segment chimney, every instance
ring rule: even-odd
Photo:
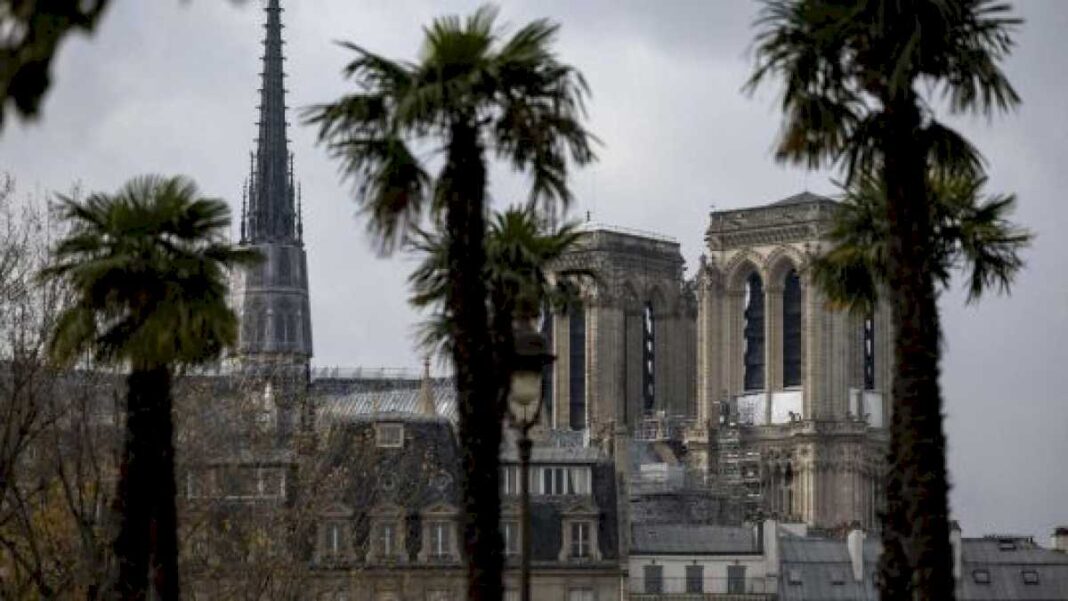
[[[1055,529],[1051,538],[1051,546],[1053,550],[1063,553],[1068,553],[1068,526],[1060,526]]]
[[[865,537],[865,532],[858,527],[854,527],[847,535],[847,548],[851,563],[854,581],[859,582],[863,582],[864,574],[864,566],[863,545]]]
[[[955,580],[960,580],[962,572],[962,537],[960,525],[957,521],[953,520],[950,524],[950,541],[952,549],[953,563],[953,576]]]
[[[766,574],[771,575],[778,574],[780,566],[779,559],[779,550],[778,529],[776,520],[772,519],[765,519],[762,523],[762,527],[759,529],[763,539],[757,543],[760,544],[764,555]]]

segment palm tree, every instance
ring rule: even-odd
[[[531,177],[530,202],[551,214],[572,198],[567,181],[569,158],[580,165],[592,161],[591,138],[582,124],[587,87],[580,73],[557,60],[551,48],[559,27],[545,20],[533,21],[506,38],[495,23],[496,9],[483,6],[465,20],[455,16],[438,18],[427,28],[418,63],[390,60],[353,44],[345,44],[358,55],[344,70],[357,84],[358,91],[309,111],[309,121],[320,125],[319,138],[344,165],[345,172],[358,180],[357,201],[370,216],[367,226],[386,252],[393,250],[427,211],[444,233],[448,279],[446,306],[457,390],[464,496],[464,549],[468,571],[468,599],[496,601],[501,595],[502,552],[499,531],[498,453],[500,448],[502,412],[495,393],[500,388],[487,321],[485,223],[488,153]],[[416,153],[442,159],[435,178],[428,173],[432,167]]]
[[[934,173],[929,178],[932,218],[933,278],[942,289],[948,289],[953,271],[966,272],[968,287],[967,302],[975,302],[990,288],[1007,294],[1016,275],[1023,266],[1019,252],[1030,244],[1033,234],[1009,222],[1008,217],[1015,205],[1014,195],[982,195],[985,178],[955,177]],[[828,237],[832,245],[811,263],[813,280],[833,305],[860,315],[870,315],[888,283],[888,229],[885,218],[886,190],[878,178],[862,174],[845,192]]]
[[[119,564],[118,594],[124,599],[146,599],[151,571],[159,599],[178,600],[178,586],[171,384],[174,368],[212,361],[237,338],[237,318],[227,305],[227,269],[255,260],[256,254],[233,248],[226,240],[230,222],[228,206],[223,201],[201,197],[193,181],[180,177],[145,176],[130,180],[115,195],[92,194],[83,202],[61,197],[60,214],[70,229],[53,250],[52,262],[41,274],[69,286],[74,300],[60,314],[50,342],[50,355],[67,365],[87,351],[96,363],[128,367],[125,438],[115,504],[122,521],[113,548]]]
[[[583,234],[574,222],[553,228],[528,207],[512,207],[491,217],[486,234],[486,263],[484,275],[490,301],[488,305],[488,324],[497,357],[505,359],[513,347],[514,324],[518,320],[534,320],[545,310],[561,312],[578,299],[578,282],[593,275],[584,270],[558,270],[550,277],[548,268],[563,255],[574,248]],[[427,347],[448,352],[451,342],[449,331],[451,321],[446,305],[449,278],[445,243],[440,233],[419,230],[411,241],[412,248],[424,257],[409,279],[414,292],[411,301],[414,306],[431,311],[433,316],[424,324],[423,341]],[[503,377],[501,384],[506,387],[498,391],[498,397],[503,400],[508,396],[509,377]],[[506,360],[497,368],[510,377],[510,368]]]
[[[764,0],[756,42],[757,65],[749,89],[778,74],[784,81],[782,104],[785,118],[777,153],[778,159],[810,165],[836,164],[844,169],[849,184],[862,175],[876,176],[885,188],[886,262],[894,329],[894,369],[886,514],[882,533],[881,590],[883,599],[953,599],[954,593],[949,538],[945,449],[939,382],[939,323],[934,282],[938,267],[928,179],[931,168],[975,178],[983,172],[980,156],[963,137],[936,119],[930,95],[940,93],[952,113],[992,113],[1013,108],[1020,100],[998,65],[1012,48],[1011,30],[1021,22],[1010,15],[1008,5],[989,0]]]

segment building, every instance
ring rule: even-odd
[[[771,515],[828,529],[854,523],[874,527],[882,493],[880,483],[886,446],[889,403],[884,402],[891,371],[888,306],[881,306],[869,317],[831,310],[822,295],[810,282],[807,267],[824,247],[836,206],[832,200],[804,193],[765,206],[712,213],[706,234],[707,250],[693,280],[685,280],[678,243],[655,235],[591,226],[580,247],[561,259],[557,272],[584,269],[595,275],[582,291],[582,303],[553,318],[547,331],[558,359],[552,373],[549,403],[553,427],[585,431],[593,441],[613,436],[620,424],[633,439],[649,439],[650,430],[670,423],[674,438],[684,447],[687,465],[706,474],[708,485],[729,493],[746,516]]]
[[[459,549],[460,465],[456,436],[449,416],[454,416],[454,395],[450,385],[433,385],[428,377],[417,391],[401,388],[344,395],[326,403],[319,429],[322,441],[317,454],[335,467],[338,480],[317,496],[323,499],[315,563],[316,587],[320,599],[392,600],[413,599],[443,600],[464,598],[466,582]],[[534,447],[531,465],[532,579],[534,601],[619,599],[621,584],[620,539],[614,463],[598,448],[583,446],[538,446]],[[502,454],[502,533],[506,562],[505,580],[506,598],[518,600],[520,536],[518,498],[518,468],[514,442],[510,440]]]
[[[1005,535],[992,535],[976,538],[962,538],[959,527],[954,527],[951,532],[957,600],[968,601],[1068,599],[1068,548],[1057,546],[1056,534],[1053,548],[1042,548],[1029,537]],[[779,538],[782,577],[779,586],[779,600],[809,600],[874,601],[878,599],[877,572],[881,544],[855,529],[843,540],[796,536],[784,533]]]
[[[709,601],[720,599],[736,601],[764,601],[776,598],[778,586],[776,555],[765,551],[766,547],[773,547],[774,542],[765,543],[765,538],[777,536],[774,522],[770,520],[759,526],[734,526],[696,525],[688,523],[662,524],[634,523],[632,529],[628,582],[629,598],[635,601],[666,601],[692,599],[698,596]]]

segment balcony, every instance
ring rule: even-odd
[[[669,577],[647,580],[639,576],[629,578],[629,598],[633,601],[773,601],[777,595],[777,580],[762,577],[740,578],[713,577],[693,578],[673,578]]]

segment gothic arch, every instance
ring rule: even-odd
[[[751,250],[746,250],[741,252],[730,260],[724,270],[727,275],[726,279],[729,291],[736,292],[744,291],[747,280],[751,273],[755,272],[760,276],[762,280],[766,280],[766,274],[762,267],[764,263],[759,254]]]
[[[767,280],[768,286],[781,287],[786,276],[792,269],[800,275],[806,265],[805,257],[797,249],[787,246],[779,246],[769,254],[763,265],[765,271],[768,275]]]
[[[623,282],[620,288],[620,299],[623,309],[629,311],[640,311],[641,307],[641,303],[639,300],[639,296],[633,283],[628,280]]]

